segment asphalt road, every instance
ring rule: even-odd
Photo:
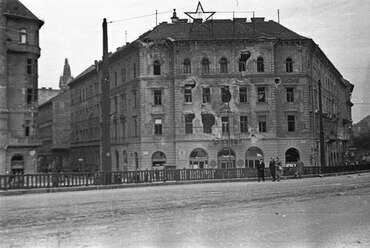
[[[277,182],[242,182],[181,185],[75,192],[53,193],[0,197],[0,247],[176,247],[229,247],[370,247],[370,173],[344,176],[317,178],[308,178],[301,180],[289,180]]]

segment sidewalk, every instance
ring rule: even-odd
[[[62,192],[69,192],[80,191],[95,190],[118,189],[127,188],[146,187],[157,186],[178,185],[193,184],[216,183],[241,182],[257,182],[257,177],[251,178],[222,179],[195,180],[183,181],[173,181],[159,182],[137,183],[132,183],[104,185],[77,186],[75,187],[55,187],[47,188],[25,189],[20,189],[0,190],[0,196],[22,195],[25,194],[49,193]],[[364,170],[366,171],[336,173],[313,175],[304,175],[303,178],[323,177],[338,176],[343,175],[358,174],[369,173],[370,170]],[[287,180],[295,179],[294,176],[284,176],[282,181]],[[270,178],[266,178],[266,182],[271,182]]]

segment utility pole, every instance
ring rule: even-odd
[[[325,152],[325,146],[324,133],[323,122],[322,103],[322,87],[321,80],[318,80],[319,98],[319,119],[320,137],[320,160],[321,166],[325,166],[326,165]]]
[[[103,56],[102,75],[101,79],[102,101],[102,164],[102,170],[104,177],[104,183],[106,184],[110,182],[110,175],[108,174],[111,170],[110,132],[110,81],[109,74],[108,51],[108,45],[107,26],[107,22],[105,17],[103,23]]]

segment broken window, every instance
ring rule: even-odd
[[[258,57],[257,60],[257,72],[264,72],[264,59],[262,57]]]
[[[154,134],[158,135],[162,135],[162,119],[155,119],[154,128]]]
[[[158,60],[157,60],[155,61],[154,62],[153,68],[154,66],[153,70],[154,68],[154,75],[161,75],[161,71],[160,64]]]
[[[215,119],[213,115],[211,114],[201,114],[203,126],[203,132],[206,133],[212,133],[212,127],[215,123]]]
[[[190,134],[193,133],[193,120],[195,117],[195,115],[193,114],[186,114],[185,117],[185,132],[186,134]]]
[[[229,86],[226,86],[221,88],[221,92],[222,102],[225,103],[230,101],[231,99],[231,94],[229,90]]]
[[[246,62],[249,58],[251,54],[249,51],[245,51],[244,53],[244,50],[241,54],[239,61],[239,69],[240,73],[242,71],[246,71]]]

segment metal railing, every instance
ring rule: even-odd
[[[99,185],[131,184],[140,183],[149,183],[173,181],[219,180],[250,178],[256,177],[256,168],[234,168],[232,169],[182,169],[160,170],[128,171],[103,173],[104,172],[81,172],[32,174],[0,175],[0,190],[17,189],[51,188],[54,187],[71,187]],[[311,167],[304,167],[304,175],[314,175],[347,172],[355,172],[359,171],[370,170],[370,164],[363,164],[359,165],[337,166]],[[295,172],[295,167],[286,167],[284,170],[284,176],[293,176]],[[270,177],[270,171],[268,167],[265,170],[265,177]]]

